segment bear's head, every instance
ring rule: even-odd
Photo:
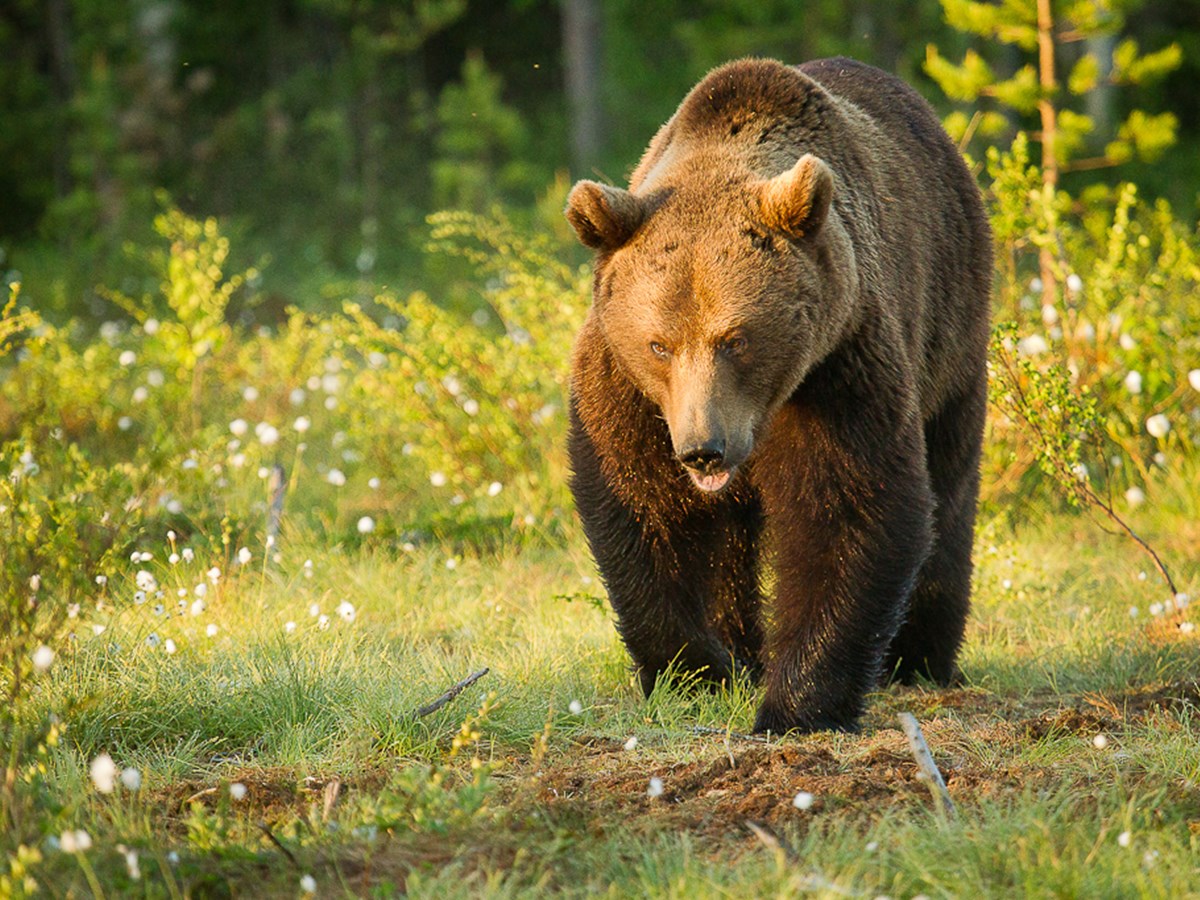
[[[573,186],[565,213],[581,241],[597,251],[593,317],[622,372],[661,410],[677,457],[700,490],[714,492],[724,488],[782,404],[794,393],[808,371],[835,347],[852,312],[854,249],[833,205],[836,178],[820,158],[807,153],[772,178],[760,176],[730,155],[715,158],[705,155],[680,161],[641,180],[634,192],[585,180]]]

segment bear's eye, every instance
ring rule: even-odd
[[[722,355],[728,357],[736,357],[741,355],[747,350],[747,340],[743,335],[735,334],[722,339],[717,346],[717,351]]]
[[[653,340],[649,345],[651,352],[657,357],[661,359],[667,359],[670,354],[669,350],[662,344]]]

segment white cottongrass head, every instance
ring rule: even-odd
[[[140,789],[142,782],[142,776],[139,770],[133,767],[127,767],[121,771],[120,776],[121,782],[126,789],[130,791],[136,791]]]
[[[1122,832],[1118,835],[1117,840],[1119,846],[1126,848],[1131,846],[1132,842],[1132,835],[1130,831],[1127,830]]]
[[[1137,486],[1132,486],[1124,492],[1124,497],[1126,502],[1131,508],[1135,508],[1143,504],[1146,498],[1143,490]]]
[[[300,416],[295,419],[293,426],[294,430],[301,434],[308,431],[311,426],[311,422],[309,418],[305,416]]]
[[[130,879],[135,881],[140,880],[141,874],[139,864],[138,852],[134,849],[127,848],[119,844],[118,849],[123,855],[127,868]]]
[[[247,795],[247,789],[244,783],[238,782],[232,782],[229,787],[229,791],[231,798],[235,801],[241,801]]]
[[[360,534],[367,534],[373,532],[376,524],[374,519],[370,516],[362,516],[357,523],[357,529]]]
[[[252,559],[252,553],[247,547],[241,547],[237,552],[237,561],[243,565],[250,563]]]
[[[39,672],[44,672],[48,670],[53,663],[55,656],[54,651],[49,647],[45,645],[40,645],[32,655],[32,661],[34,669]]]
[[[318,615],[318,630],[327,630],[330,624],[330,620],[329,616],[325,614]]]
[[[294,621],[289,620],[285,623],[284,627],[285,633],[290,634],[295,632],[297,626]]]
[[[118,770],[111,756],[107,753],[101,753],[92,760],[89,769],[89,775],[96,789],[103,794],[111,793],[114,789]]]
[[[300,890],[306,894],[315,894],[317,889],[316,879],[310,874],[306,874],[300,878]]]
[[[1033,334],[1021,339],[1018,343],[1017,348],[1019,354],[1026,357],[1037,356],[1045,353],[1049,350],[1049,345],[1043,336],[1039,334]]]
[[[664,787],[661,778],[655,776],[650,778],[646,792],[648,797],[655,798],[662,796],[664,792]]]
[[[1143,378],[1140,372],[1136,370],[1131,370],[1126,376],[1124,380],[1124,385],[1127,391],[1131,394],[1137,395],[1142,392],[1143,384]]]
[[[249,431],[249,426],[245,419],[237,418],[230,422],[229,429],[235,436],[240,437],[245,435]]]
[[[1107,736],[1102,733],[1094,735],[1092,743],[1094,747],[1101,750],[1107,748],[1109,742]]]
[[[568,708],[570,713],[577,716],[582,714],[584,708],[578,699],[570,701]]]
[[[1161,413],[1150,416],[1146,421],[1145,425],[1147,432],[1156,438],[1163,438],[1170,431],[1171,425],[1169,419]]]
[[[219,630],[218,626],[214,623],[210,623],[206,628],[206,635],[210,638],[215,637]]]
[[[158,586],[155,576],[147,570],[140,570],[136,573],[135,580],[137,586],[140,590],[150,592],[156,590]]]
[[[73,854],[85,852],[92,847],[92,839],[87,831],[81,830],[69,830],[62,833],[59,839],[59,845],[62,852]]]
[[[630,736],[624,745],[624,750],[630,751],[636,748],[638,743],[638,740],[636,736]]]
[[[353,604],[347,600],[343,600],[337,608],[337,613],[340,618],[345,621],[350,622],[354,621],[356,614],[356,610]]]
[[[326,478],[327,482],[332,485],[340,487],[345,485],[347,480],[346,475],[340,469],[334,468],[327,473]]]
[[[811,809],[815,799],[813,794],[805,791],[800,791],[793,798],[792,804],[796,809],[804,811]]]
[[[448,480],[446,474],[440,471],[435,471],[430,474],[430,482],[433,487],[441,487],[446,485]]]
[[[490,497],[495,497],[502,491],[503,487],[502,482],[494,481],[489,484],[487,491],[487,495]]]
[[[1196,391],[1200,391],[1200,368],[1189,370],[1187,377],[1189,385]]]

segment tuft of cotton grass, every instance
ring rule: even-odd
[[[95,787],[99,792],[107,794],[114,790],[118,770],[111,756],[107,753],[101,753],[92,760],[89,769],[89,775]]]
[[[49,647],[45,645],[40,645],[32,655],[32,661],[35,671],[44,672],[48,670],[53,663],[55,656],[54,651]]]
[[[813,794],[805,791],[800,791],[794,797],[791,804],[797,809],[803,811],[809,810],[813,805],[815,799]]]

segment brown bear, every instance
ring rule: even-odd
[[[575,503],[645,693],[669,664],[719,682],[740,668],[766,680],[756,731],[855,729],[867,694],[884,679],[952,681],[968,608],[973,534],[986,397],[986,354],[992,262],[991,235],[977,185],[927,102],[893,75],[844,58],[793,66],[749,58],[714,69],[689,95],[652,141],[626,189],[581,180],[571,191],[565,213],[583,243],[596,250],[594,301],[573,358],[569,447]]]

